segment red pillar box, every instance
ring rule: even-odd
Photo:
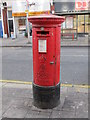
[[[32,29],[33,47],[33,96],[34,102],[33,102],[36,107],[43,108],[52,108],[56,106],[60,103],[60,46],[61,28],[61,24],[64,20],[64,18],[59,16],[51,15],[42,15],[38,16],[32,16],[29,18],[28,19],[32,24]]]

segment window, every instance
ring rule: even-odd
[[[73,28],[73,17],[69,16],[67,17],[66,18],[66,28]]]
[[[24,19],[19,19],[19,26],[22,26],[26,24],[26,20]]]
[[[12,18],[12,11],[8,11],[8,18]]]
[[[90,32],[90,28],[89,30],[90,26],[90,15],[85,15],[85,33],[89,33]]]
[[[73,23],[74,21],[73,25],[74,23],[74,29],[78,28],[77,27],[77,16],[75,16],[77,15],[73,16]]]
[[[21,18],[21,19],[18,20],[19,26],[19,30],[21,31],[26,30],[26,19]]]
[[[78,15],[78,33],[84,33],[84,15]]]

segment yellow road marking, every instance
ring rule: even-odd
[[[32,82],[27,82],[15,80],[0,80],[0,82],[7,83],[12,83],[25,84],[30,84],[31,86]]]
[[[78,85],[66,84],[61,84],[62,87],[72,87],[85,88],[90,88],[90,85]]]
[[[26,84],[31,85],[33,83],[31,82],[26,82],[22,81],[18,80],[20,81],[16,80],[0,80],[0,82],[7,83],[11,83],[22,84]],[[71,87],[84,88],[90,88],[90,85],[78,85],[66,84],[61,84],[62,87]]]

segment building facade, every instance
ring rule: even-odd
[[[10,3],[8,2],[0,2],[0,29],[1,27],[0,33],[0,37],[6,38],[11,37],[11,32],[15,31],[14,30],[14,21],[13,23],[14,19],[12,16],[12,5],[10,1]]]
[[[75,0],[75,2],[71,1],[72,2],[63,2],[62,0],[59,2],[54,2],[54,6],[55,14],[61,16],[65,16],[65,20],[66,19],[64,23],[62,25],[62,33],[67,35],[68,33],[68,35],[74,33],[72,34],[76,36],[77,35],[81,36],[86,35],[88,35],[90,32],[90,0]]]
[[[6,38],[11,37],[12,37],[13,34],[14,39],[20,35],[24,35],[28,28],[29,30],[30,28],[31,27],[27,28],[27,15],[34,15],[46,13],[50,13],[51,10],[52,12],[52,14],[60,15],[61,16],[65,16],[65,21],[62,25],[62,33],[66,34],[72,34],[72,32],[75,38],[78,35],[83,35],[87,34],[87,36],[90,32],[90,0],[75,0],[75,2],[66,2],[62,0],[59,1],[61,2],[56,2],[59,0],[51,0],[49,3],[48,0],[44,0],[47,2],[40,3],[40,0],[21,0],[20,2],[16,0],[15,2],[8,0],[3,0],[3,2],[0,2],[0,37]],[[29,23],[28,26],[30,26]],[[50,7],[51,4],[51,9]]]
[[[23,0],[17,1],[19,0],[12,1],[8,0],[4,0],[0,2],[0,28],[2,28],[2,31],[0,31],[0,37],[6,38],[14,36],[12,37],[15,38],[21,35],[25,35],[26,32],[30,30],[27,29],[30,29],[30,22],[29,24],[27,18],[29,17],[27,16],[40,14],[47,13],[47,14],[50,13],[50,2],[47,0]]]

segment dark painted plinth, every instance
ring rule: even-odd
[[[43,87],[40,86],[36,86],[38,85],[33,84],[33,102],[34,106],[38,107],[39,108],[46,109],[50,109],[55,107],[59,105],[60,101],[60,82],[58,85],[50,87],[46,87],[42,86]]]

